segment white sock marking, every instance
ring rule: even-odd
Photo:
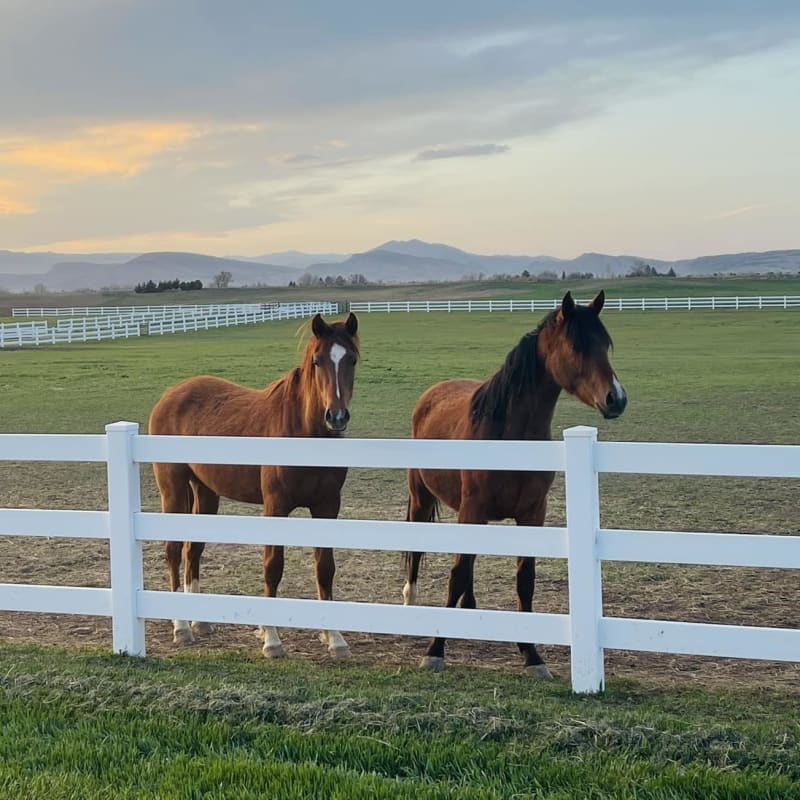
[[[403,589],[403,593],[404,605],[413,605],[416,603],[417,593],[417,586],[416,582],[412,583],[406,582],[406,583]]]
[[[330,631],[322,631],[321,639],[327,643],[329,650],[341,650],[348,649],[348,646],[342,635],[339,631]]]

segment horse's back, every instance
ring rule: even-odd
[[[412,416],[412,437],[417,438],[470,438],[470,400],[476,389],[481,385],[479,381],[464,379],[454,379],[440,382],[427,389],[420,397],[415,406]]]
[[[241,433],[240,428],[253,418],[251,411],[253,401],[258,398],[259,392],[224,379],[211,376],[197,376],[185,380],[167,389],[151,411],[148,427],[149,434],[176,435],[224,435],[232,432]]]

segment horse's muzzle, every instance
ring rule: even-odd
[[[622,415],[627,405],[627,396],[622,386],[615,380],[613,389],[607,395],[603,404],[598,404],[598,407],[605,419],[613,419]]]
[[[345,431],[348,425],[350,418],[350,412],[346,409],[341,409],[334,411],[329,408],[325,414],[325,423],[328,429],[335,432],[340,433]]]

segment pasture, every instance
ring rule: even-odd
[[[800,378],[794,368],[800,335],[792,312],[712,313],[698,314],[608,314],[606,321],[615,340],[614,364],[630,395],[630,405],[623,419],[608,422],[570,397],[562,398],[556,412],[554,435],[572,424],[595,424],[604,440],[796,443],[792,414]],[[263,385],[295,364],[300,354],[295,321],[210,332],[3,354],[4,431],[101,432],[106,422],[124,418],[146,424],[148,412],[165,387],[190,374],[212,374],[254,386]],[[357,377],[350,437],[407,437],[412,406],[422,390],[442,376],[489,375],[540,315],[361,315],[363,354]],[[603,476],[602,525],[611,527],[786,533],[795,532],[794,487],[790,481]],[[607,564],[606,607],[613,613],[658,617],[660,608],[689,621],[794,624],[794,575],[778,571]],[[104,508],[106,491],[99,466],[0,463],[0,503],[14,507]],[[62,541],[24,545],[6,539],[0,552],[7,580],[105,586],[108,556],[88,543]],[[334,596],[344,599],[399,601],[403,578],[400,560],[374,553],[341,552]],[[382,519],[405,518],[405,475],[399,470],[352,470],[344,487],[342,516]],[[772,670],[775,680],[794,681],[795,668],[742,662],[705,668],[701,659],[611,654],[607,674],[646,676],[650,680],[677,680],[681,671],[708,679],[722,670],[731,678]],[[262,593],[260,554],[249,549],[211,545],[204,558],[202,579],[205,589],[250,594]],[[504,608],[513,606],[513,565],[506,559],[481,559],[476,569],[479,606]],[[534,604],[543,610],[565,610],[565,564],[541,561]],[[282,595],[313,597],[310,554],[290,549]],[[431,555],[421,570],[421,602],[440,605],[450,557]],[[476,664],[499,663],[511,669],[517,660],[510,648],[463,643],[453,648],[453,658]],[[55,618],[59,641],[76,638],[87,643],[108,641],[107,622]],[[416,661],[415,643],[366,636],[363,646],[380,660]],[[159,546],[146,548],[147,587],[162,588],[167,584]],[[199,646],[251,648],[251,632],[233,627]],[[148,631],[149,653],[173,653],[168,627],[153,622]],[[21,626],[11,614],[5,621],[12,639],[37,641],[33,619]],[[559,479],[552,495],[546,524],[563,524],[563,485]],[[158,498],[150,470],[143,471],[143,509],[158,510]],[[318,650],[312,632],[300,632],[289,651]],[[259,508],[224,502],[223,508],[256,514]],[[546,660],[563,663],[564,653],[554,652]]]
[[[791,797],[799,763],[795,714],[798,665],[608,651],[609,693],[602,700],[571,699],[563,686],[532,686],[519,677],[519,656],[511,646],[453,641],[449,654],[452,671],[436,678],[415,671],[426,641],[351,634],[352,664],[331,664],[313,631],[285,631],[288,663],[264,664],[251,629],[227,626],[176,656],[168,622],[147,623],[148,653],[173,659],[138,665],[108,657],[12,648],[3,655],[7,709],[19,734],[1,744],[7,761],[22,740],[45,728],[54,743],[77,731],[74,759],[81,761],[97,742],[79,722],[89,697],[108,729],[141,742],[154,765],[170,750],[196,753],[213,782],[223,760],[227,775],[252,775],[258,754],[271,762],[263,781],[296,779],[320,795],[333,785],[348,796],[567,797],[578,785],[580,796],[661,797]],[[796,410],[800,332],[794,312],[608,313],[605,320],[616,346],[612,359],[631,400],[624,418],[607,422],[569,397],[557,406],[553,435],[574,424],[592,424],[606,440],[797,443]],[[261,387],[300,358],[294,321],[187,335],[2,353],[2,429],[6,432],[100,432],[106,422],[124,418],[145,424],[149,410],[167,385],[201,372]],[[350,437],[406,437],[412,405],[423,389],[442,377],[490,375],[540,314],[361,315],[362,360],[358,371]],[[797,575],[779,570],[611,564],[604,567],[606,613],[716,622],[795,626]],[[789,481],[603,476],[603,526],[796,534],[796,485]],[[90,542],[0,540],[0,560],[5,581],[107,586],[108,551]],[[0,464],[0,506],[104,508],[104,476],[92,465]],[[2,613],[2,639],[7,643],[110,648],[110,621]],[[400,555],[338,551],[335,598],[399,602],[403,579]],[[404,519],[406,498],[402,472],[352,470],[344,487],[343,517]],[[261,594],[261,556],[254,549],[210,545],[203,560],[202,583],[208,591]],[[513,608],[513,563],[508,559],[478,559],[475,590],[480,607]],[[566,571],[562,562],[540,560],[534,606],[549,611],[566,610]],[[289,550],[282,596],[313,597],[310,551]],[[423,565],[419,601],[441,606],[450,557],[431,554]],[[160,546],[145,548],[147,588],[167,586]],[[154,790],[144,774],[129,795],[185,796],[171,784]],[[563,524],[563,484],[557,480],[545,523]],[[567,653],[555,647],[541,649],[554,674],[566,674]],[[159,508],[152,474],[143,471],[143,509]],[[180,688],[187,681],[202,683],[198,703],[183,708]],[[52,797],[87,796],[56,782],[38,787]],[[155,744],[170,723],[179,730],[170,744]],[[6,772],[18,794],[30,776]],[[59,713],[26,711],[25,697],[33,698],[33,709],[58,705]],[[258,514],[258,508],[224,503],[223,510]],[[423,732],[422,746],[410,739],[410,731]],[[177,763],[172,781],[189,768]],[[99,774],[101,784],[119,776]]]

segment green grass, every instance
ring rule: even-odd
[[[435,676],[413,670],[365,670],[356,664],[267,663],[222,656],[141,662],[105,655],[18,648],[1,652],[0,792],[4,797],[91,798],[254,798],[259,797],[424,798],[789,798],[800,797],[800,732],[792,703],[777,693],[673,692],[667,697],[639,692],[630,684],[614,684],[601,698],[572,697],[564,684],[529,684],[500,674],[458,670]]]
[[[604,319],[616,343],[612,361],[629,395],[629,406],[622,419],[607,422],[569,396],[559,402],[554,422],[554,436],[570,425],[597,425],[601,439],[655,441],[797,443],[796,399],[800,390],[800,372],[796,369],[800,332],[795,310],[731,312],[608,312]],[[4,415],[3,431],[99,433],[107,422],[123,419],[139,422],[144,432],[149,411],[165,388],[186,376],[207,373],[253,386],[264,385],[296,363],[300,355],[296,320],[191,334],[29,349],[1,353]],[[408,437],[412,407],[424,388],[445,377],[486,377],[501,365],[506,353],[542,314],[361,314],[362,360],[357,373],[351,437]],[[652,527],[656,500],[668,508],[664,527],[716,530],[790,530],[793,523],[785,511],[791,495],[782,482],[763,482],[749,509],[742,510],[742,482],[695,479],[604,476],[604,523],[616,527]],[[353,471],[345,491],[346,514],[353,515],[358,507],[388,507],[394,519],[405,505],[402,473]],[[14,475],[0,487],[0,498],[20,483],[21,499],[34,504],[38,485],[23,469],[14,468]],[[676,495],[705,496],[704,504],[671,502]],[[146,503],[156,504],[149,475],[145,479]],[[92,468],[69,467],[71,482]]]

